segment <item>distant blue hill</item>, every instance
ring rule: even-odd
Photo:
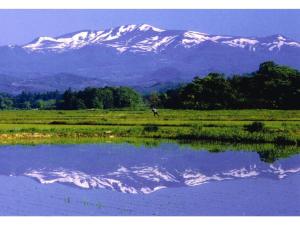
[[[80,88],[87,86],[126,85],[137,87],[137,89],[152,90],[151,87],[159,87],[189,81],[196,75],[203,76],[210,72],[219,72],[227,74],[246,73],[256,70],[261,62],[272,60],[279,64],[288,65],[300,70],[300,42],[291,39],[279,34],[266,37],[242,37],[218,35],[212,35],[194,31],[160,29],[147,24],[139,25],[126,25],[101,31],[84,30],[55,37],[39,37],[27,44],[20,46],[12,45],[0,47],[0,91],[15,93],[25,90],[30,91],[63,90],[69,87]]]

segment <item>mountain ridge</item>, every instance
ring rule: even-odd
[[[131,24],[103,30],[82,30],[65,34],[55,37],[38,37],[33,41],[21,47],[30,51],[41,51],[50,50],[58,52],[73,49],[78,49],[87,45],[99,45],[103,44],[107,47],[111,47],[122,53],[128,50],[131,51],[155,51],[158,47],[162,45],[166,47],[170,44],[175,41],[178,47],[181,43],[182,47],[188,48],[196,46],[204,42],[209,41],[230,46],[244,48],[248,46],[249,50],[255,51],[257,47],[268,47],[268,50],[272,51],[275,49],[280,50],[282,45],[287,45],[296,47],[300,47],[300,42],[297,41],[280,34],[277,34],[264,37],[247,37],[227,35],[213,35],[197,31],[181,30],[166,30],[154,27],[148,24],[134,25],[136,24]],[[149,34],[141,40],[139,40],[128,46],[128,41],[122,44],[122,38],[129,35],[136,34],[128,40],[130,42],[134,39],[138,38],[137,32],[145,32]]]
[[[41,36],[24,45],[14,45],[0,46],[0,74],[17,78],[20,81],[9,84],[7,78],[4,83],[0,79],[0,87],[11,85],[16,91],[20,91],[24,88],[31,90],[40,90],[48,85],[51,90],[57,85],[60,89],[72,87],[83,87],[87,85],[101,86],[108,85],[124,85],[138,87],[150,87],[163,83],[186,82],[197,76],[204,76],[211,72],[220,72],[228,75],[249,73],[256,70],[261,62],[268,61],[274,61],[279,64],[290,66],[300,70],[300,42],[294,40],[279,34],[272,35],[265,37],[248,37],[224,35],[212,35],[196,31],[180,30],[170,30],[158,28],[147,24],[130,24],[102,30],[83,30],[69,33],[54,37]],[[57,84],[54,78],[62,75],[63,84]],[[65,74],[73,74],[82,78],[80,79],[65,77]],[[39,79],[46,79],[42,86],[38,83]],[[75,85],[74,81],[79,81]]]

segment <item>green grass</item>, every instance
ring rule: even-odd
[[[150,110],[146,111],[106,110],[51,111],[44,111],[32,110],[24,111],[18,110],[16,111],[0,111],[0,142],[20,142],[27,139],[51,139],[55,140],[63,138],[107,138],[111,140],[119,138],[148,138],[182,140],[202,140],[232,143],[247,143],[251,144],[266,143],[281,145],[300,145],[300,110],[222,110],[204,111],[182,110],[159,110],[160,118],[155,118]],[[256,121],[264,123],[263,129],[254,132],[246,129],[251,124]]]

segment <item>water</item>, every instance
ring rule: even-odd
[[[266,154],[246,151],[228,151],[215,153],[204,150],[194,150],[174,144],[162,144],[156,147],[137,147],[127,144],[84,144],[79,145],[49,145],[27,146],[0,146],[0,215],[300,215],[300,155],[294,155],[287,158],[277,160],[271,163],[266,162]]]

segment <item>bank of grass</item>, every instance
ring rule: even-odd
[[[96,139],[107,138],[113,140],[117,138],[146,138],[202,141],[200,140],[234,143],[245,143],[252,144],[267,143],[281,145],[300,145],[300,111],[296,110],[222,110],[204,111],[182,110],[159,110],[160,115],[159,119],[154,117],[150,110],[142,111],[118,110],[89,110],[67,111],[47,111],[30,110],[26,111],[0,111],[0,142],[11,140],[18,142],[19,141],[29,139],[50,139],[57,140],[63,138],[71,138],[75,139],[84,138],[92,138]],[[264,128],[257,131],[246,129],[254,122],[261,122]]]
[[[26,145],[69,144],[76,144],[74,145],[83,144],[129,144],[133,146],[151,148],[160,146],[162,144],[176,144],[182,147],[183,150],[189,148],[196,151],[208,151],[216,154],[221,153],[227,151],[246,151],[257,152],[260,159],[265,162],[272,163],[279,159],[287,158],[295,154],[300,154],[300,148],[296,146],[286,145],[288,146],[280,146],[273,144],[254,144],[228,143],[224,144],[224,142],[194,141],[167,139],[139,138],[132,137],[128,138],[123,138],[117,137],[113,139],[105,137],[103,138],[97,138],[91,137],[85,138],[59,137],[57,138],[53,137],[51,138],[32,138],[8,139],[0,141],[0,145]]]

